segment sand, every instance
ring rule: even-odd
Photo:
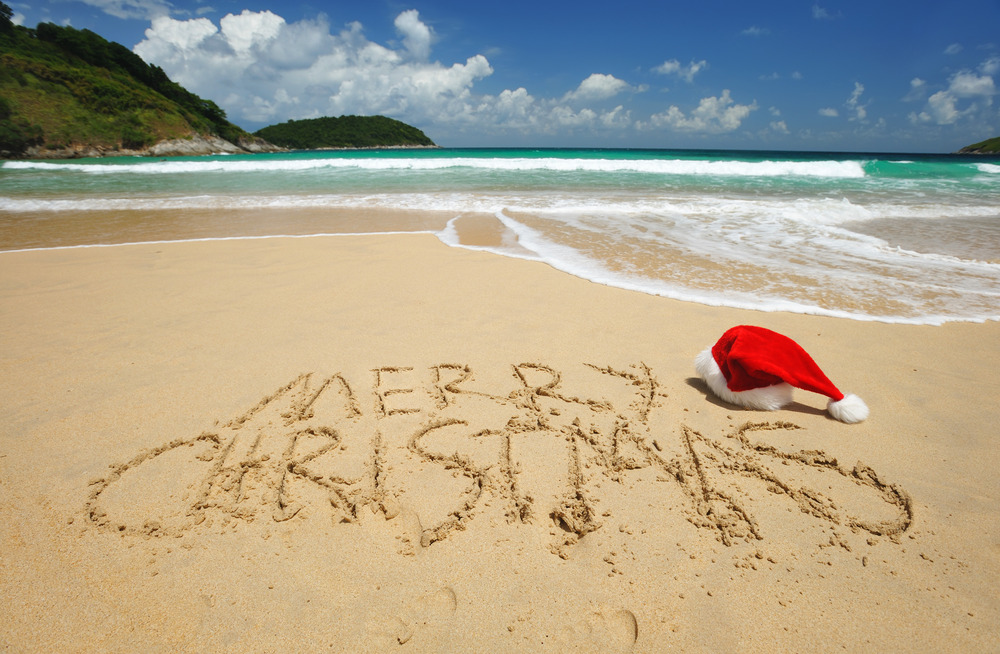
[[[447,247],[428,234],[196,242],[0,253],[0,603],[0,647],[7,651],[124,652],[397,651],[401,652],[996,651],[1000,621],[999,324],[894,325],[698,306],[595,285],[535,263]],[[868,421],[848,426],[826,416],[824,398],[799,390],[794,405],[772,414],[738,409],[714,400],[694,374],[693,357],[734,324],[764,325],[799,340],[842,390],[863,396],[872,410]]]

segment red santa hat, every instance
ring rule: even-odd
[[[868,417],[869,409],[857,395],[845,395],[831,382],[805,350],[790,338],[768,329],[754,326],[738,326],[727,330],[715,345],[704,350],[695,360],[696,369],[714,393],[727,402],[759,410],[776,410],[792,402],[793,387],[825,395],[829,398],[827,410],[835,418],[846,423],[860,422]]]

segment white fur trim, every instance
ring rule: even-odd
[[[846,423],[855,423],[865,420],[869,414],[869,409],[862,399],[853,394],[849,394],[839,401],[830,400],[827,407],[828,412],[836,419]]]
[[[729,389],[725,377],[714,358],[711,346],[698,355],[695,360],[695,368],[698,373],[705,381],[713,392],[724,401],[737,405],[753,409],[773,411],[781,408],[792,401],[793,387],[786,383],[782,383],[766,387],[736,392]]]

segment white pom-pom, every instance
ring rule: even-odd
[[[854,394],[849,394],[839,401],[835,401],[831,400],[828,404],[827,410],[833,417],[845,423],[856,423],[865,420],[869,414],[869,409],[863,400]]]

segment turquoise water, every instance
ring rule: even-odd
[[[366,221],[360,232],[400,231],[390,215],[404,210],[411,219],[407,231],[432,231],[447,244],[537,260],[595,282],[706,304],[833,315],[857,319],[934,324],[952,320],[1000,320],[1000,159],[936,155],[628,150],[511,149],[438,149],[418,150],[303,152],[168,159],[112,158],[90,160],[5,162],[0,169],[0,249],[99,244],[129,238],[119,225],[165,220],[164,215],[196,222],[215,212],[243,212],[236,219],[190,231],[193,238],[270,234],[345,233],[340,215],[353,211]],[[488,216],[504,235],[494,243],[463,238],[463,221],[470,216]],[[57,228],[37,232],[34,227],[70,220],[90,226],[64,242]],[[261,210],[282,212],[283,220],[263,222]],[[188,238],[183,229],[172,237]]]

